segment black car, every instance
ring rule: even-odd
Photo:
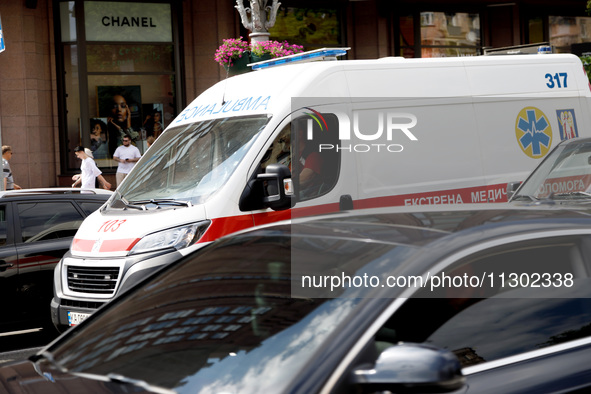
[[[420,212],[410,209],[363,211],[295,220],[237,234],[220,240],[168,266],[102,308],[28,360],[0,367],[0,387],[9,393],[53,393],[125,393],[129,392],[226,393],[347,393],[372,392],[535,393],[582,391],[591,389],[591,211],[528,208],[507,204],[495,206],[422,207]]]
[[[55,266],[70,247],[73,237],[83,220],[107,201],[112,192],[99,190],[81,192],[81,189],[60,188],[26,189],[0,192],[0,293],[4,301],[2,309],[3,316],[0,320],[0,332],[40,324],[46,327],[52,327],[49,305],[53,294],[53,273]]]

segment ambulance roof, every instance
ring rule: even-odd
[[[409,59],[398,57],[392,57],[370,60],[345,60],[323,61],[285,65],[258,70],[227,78],[217,83],[200,95],[172,122],[173,126],[212,118],[258,114],[273,114],[290,105],[291,97],[319,97],[348,99],[354,97],[452,97],[481,95],[538,94],[548,90],[543,79],[545,73],[555,72],[556,65],[581,63],[576,56],[568,54],[518,55]],[[537,67],[542,67],[540,77],[533,83],[532,71]],[[571,81],[570,90],[577,90],[581,85]]]

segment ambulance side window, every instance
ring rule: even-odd
[[[284,164],[290,169],[296,192],[298,196],[298,201],[305,201],[327,194],[334,186],[338,178],[340,166],[340,152],[335,148],[339,145],[338,134],[338,124],[336,116],[331,114],[322,114],[322,120],[320,124],[308,116],[300,117],[284,127],[269,147],[261,163],[262,171],[270,164]],[[308,141],[307,132],[310,127],[314,138]]]
[[[308,116],[303,116],[294,120],[291,125],[292,131],[291,137],[293,154],[292,175],[295,189],[298,195],[298,201],[306,201],[324,195],[334,188],[338,179],[340,167],[340,152],[337,148],[339,144],[338,135],[338,121],[335,115],[328,113],[316,114],[315,118]],[[310,130],[312,135],[310,140]]]

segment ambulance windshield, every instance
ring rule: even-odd
[[[116,195],[109,207],[114,208],[128,208],[149,209],[157,206],[188,206],[202,203],[225,183],[245,156],[256,137],[271,118],[266,115],[255,116],[215,119],[169,129],[160,136],[133,169],[122,184],[118,187]]]

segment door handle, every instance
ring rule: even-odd
[[[6,263],[6,261],[2,260],[0,260],[0,271],[4,271],[8,268],[12,268],[14,264],[10,263]]]

